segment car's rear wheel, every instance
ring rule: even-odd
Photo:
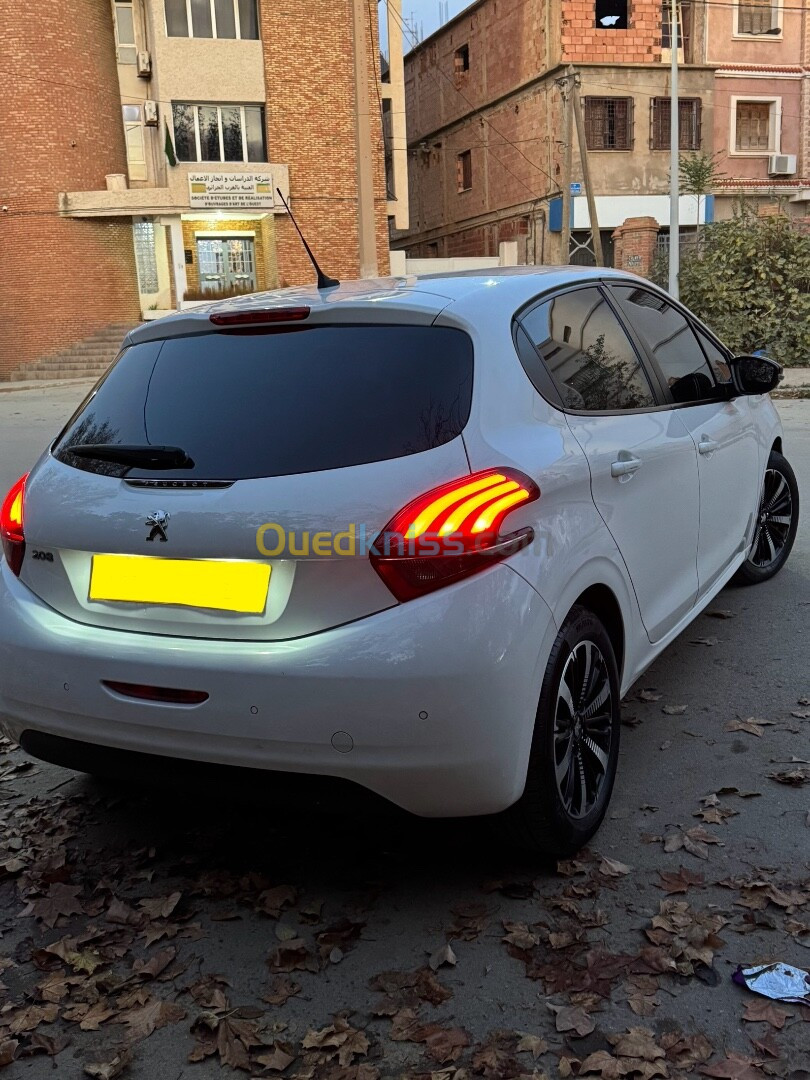
[[[604,626],[594,614],[579,606],[572,609],[557,637],[549,658],[542,686],[524,794],[507,816],[520,845],[553,856],[570,855],[589,841],[599,827],[608,806],[615,777],[619,748],[620,714],[618,669],[613,648]]]
[[[785,564],[792,548],[798,526],[799,496],[795,475],[788,461],[778,451],[771,451],[766,469],[754,537],[746,560],[735,575],[734,583],[744,585],[760,583],[773,577]]]

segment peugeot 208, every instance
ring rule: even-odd
[[[702,323],[650,283],[625,273],[565,267],[357,282],[324,290],[290,289],[226,301],[142,325],[129,334],[116,361],[27,476],[14,485],[3,505],[0,586],[0,727],[33,755],[92,770],[101,751],[123,751],[350,780],[421,816],[506,814],[514,832],[543,852],[570,853],[594,834],[606,810],[618,762],[620,697],[728,581],[764,582],[785,564],[795,535],[799,497],[769,392],[780,378],[778,364],[760,357],[733,357]]]

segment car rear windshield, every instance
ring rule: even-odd
[[[125,350],[95,392],[82,405],[57,440],[53,452],[58,459],[79,469],[130,478],[234,480],[326,470],[400,457],[429,450],[458,437],[468,420],[472,395],[473,349],[468,334],[453,328],[382,325],[342,325],[266,331],[225,331],[136,344]],[[179,447],[192,459],[192,467],[158,471],[75,455],[72,446],[96,444]]]

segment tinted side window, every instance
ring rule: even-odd
[[[648,379],[628,338],[602,293],[596,288],[586,288],[562,294],[536,307],[522,318],[524,328],[543,359],[566,408],[587,411],[609,411],[648,408],[656,404]]]
[[[702,400],[715,397],[715,379],[694,333],[687,319],[659,295],[641,288],[629,287],[614,287],[613,292],[636,332],[656,359],[674,400],[679,403]]]
[[[731,383],[731,375],[726,356],[711,339],[706,336],[700,329],[696,327],[696,333],[715,377],[718,383]]]

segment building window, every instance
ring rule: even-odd
[[[629,0],[595,0],[595,26],[602,29],[629,29]]]
[[[143,294],[156,294],[159,290],[158,272],[156,256],[154,224],[150,221],[135,221],[133,225],[134,244],[139,292]]]
[[[454,52],[454,75],[461,76],[468,72],[470,67],[469,50],[469,46],[465,43]]]
[[[178,160],[188,162],[267,162],[264,119],[264,107],[235,105],[196,105],[174,102],[172,106],[175,140],[175,152]]]
[[[147,169],[143,126],[141,116],[141,109],[140,105],[126,104],[122,106],[122,117],[124,129],[128,172],[130,180],[140,180],[145,181],[147,177]]]
[[[680,54],[679,59],[685,62],[691,62],[691,30],[693,5],[687,2],[676,1],[677,33],[678,38],[677,45]],[[671,5],[667,0],[663,0],[661,15],[661,45],[664,59],[669,60],[671,56]]]
[[[701,145],[701,100],[697,98],[678,98],[679,150],[699,150]],[[670,146],[670,120],[671,114],[670,99],[661,97],[651,99],[651,148],[655,150],[668,150]]]
[[[781,33],[779,4],[773,0],[737,0],[736,11],[736,33],[740,35],[750,35],[754,36],[769,35],[777,35]]]
[[[257,0],[165,0],[166,33],[172,37],[223,38],[259,39],[258,26]]]
[[[584,98],[584,112],[587,148],[591,150],[632,150],[633,140],[633,98],[593,97],[589,96]]]
[[[759,153],[778,152],[777,102],[772,100],[764,101],[737,101],[733,115],[735,126],[733,144],[737,152],[748,153]]]
[[[136,64],[137,54],[134,28],[133,5],[131,0],[114,0],[114,18],[117,60],[119,64]]]
[[[471,151],[467,150],[457,155],[456,163],[457,167],[457,188],[458,192],[463,192],[472,188],[472,164]]]

